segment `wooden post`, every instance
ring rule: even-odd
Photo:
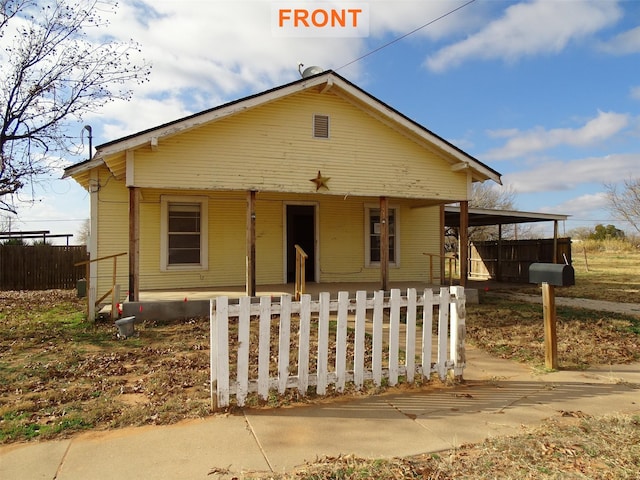
[[[553,249],[553,262],[551,263],[558,263],[558,221],[554,219],[554,228]]]
[[[459,233],[460,251],[460,285],[464,287],[467,283],[468,273],[468,247],[469,249],[468,240],[468,226],[469,222],[468,211],[468,201],[460,201],[460,229]]]
[[[247,207],[246,230],[246,294],[249,296],[256,296],[256,260],[255,256],[256,246],[256,232],[255,228],[256,224],[256,213],[255,209],[256,191],[249,191],[247,194]]]
[[[387,197],[380,197],[380,225],[381,229],[380,236],[380,259],[381,281],[381,289],[385,291],[389,290],[388,285],[389,261],[389,236],[388,213],[388,201]]]
[[[121,289],[119,284],[114,284],[113,287],[112,296],[111,315],[111,319],[115,321],[115,320],[119,319],[119,312],[118,308],[120,295],[120,291]],[[115,262],[115,257],[114,260]]]
[[[554,370],[558,368],[557,351],[556,311],[555,300],[555,287],[545,282],[542,286],[543,315],[544,319],[545,347],[545,364],[546,368]]]
[[[139,232],[140,228],[139,199],[139,187],[129,187],[129,288],[128,286],[129,293],[128,297],[130,302],[139,300]],[[115,278],[113,283],[115,285]]]
[[[496,279],[498,282],[502,281],[502,224],[498,224],[498,229],[497,254],[496,275]]]

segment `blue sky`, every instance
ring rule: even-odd
[[[612,223],[630,232],[629,227],[606,212],[603,182],[617,183],[640,174],[640,2],[605,0],[540,0],[522,1],[476,0],[442,19],[433,21],[468,2],[453,0],[332,0],[336,8],[366,3],[369,11],[369,36],[362,38],[310,38],[280,37],[273,35],[270,12],[276,2],[257,0],[153,0],[123,0],[107,31],[113,37],[140,41],[145,59],[154,65],[149,83],[136,88],[132,102],[112,104],[70,129],[80,135],[83,123],[92,125],[95,145],[300,78],[297,62],[333,69],[362,88],[503,174],[503,183],[514,190],[517,209],[572,215],[563,229]],[[59,171],[36,187],[37,203],[21,208],[13,229],[48,229],[55,233],[76,233],[89,211],[88,194],[71,180],[58,180]],[[430,22],[434,23],[370,55],[364,55]],[[86,138],[84,148],[78,139],[78,155],[66,158],[72,164],[87,156]],[[291,0],[288,4],[318,6],[329,2]]]

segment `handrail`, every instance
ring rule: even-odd
[[[300,246],[296,244],[294,247],[296,251],[295,283],[295,300],[297,301],[301,299],[301,295],[305,293],[305,282],[306,278],[305,267],[305,263],[308,258],[308,256]]]
[[[119,292],[119,288],[116,288],[116,280],[117,276],[116,272],[117,268],[117,258],[124,255],[127,255],[127,251],[122,253],[115,254],[75,263],[74,266],[86,265],[87,311],[87,319],[91,318],[92,309],[94,313],[95,318],[95,307],[103,301],[107,296],[112,295],[112,305],[111,316],[113,320],[118,319],[118,312],[117,305]],[[96,262],[112,258],[113,260],[112,286],[103,296],[93,302],[95,303],[91,309],[92,297],[90,286],[90,264]]]
[[[428,256],[430,263],[429,270],[430,284],[433,284],[433,278],[434,280],[433,271],[433,257],[443,258],[448,261],[448,269],[449,285],[451,286],[453,281],[452,272],[452,262],[457,260],[457,254],[446,254],[444,255],[428,253],[423,253],[423,255]],[[439,278],[441,281],[445,279],[442,276],[442,271]]]

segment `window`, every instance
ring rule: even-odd
[[[366,234],[365,248],[366,258],[366,265],[370,266],[379,265],[381,256],[381,233],[380,212],[380,208],[367,207],[365,220]],[[399,261],[399,250],[397,220],[397,208],[388,208],[389,234],[389,264],[398,265]]]
[[[326,115],[314,115],[313,120],[313,138],[329,138],[329,117]]]
[[[207,209],[208,203],[206,197],[188,196],[163,196],[161,202],[161,270],[183,270],[206,269],[208,264],[207,253],[207,228],[208,222]]]

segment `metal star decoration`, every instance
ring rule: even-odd
[[[318,191],[322,188],[329,190],[327,183],[330,179],[330,177],[324,177],[322,176],[320,171],[318,171],[317,177],[309,180],[314,183],[315,183],[316,187],[316,191]]]

